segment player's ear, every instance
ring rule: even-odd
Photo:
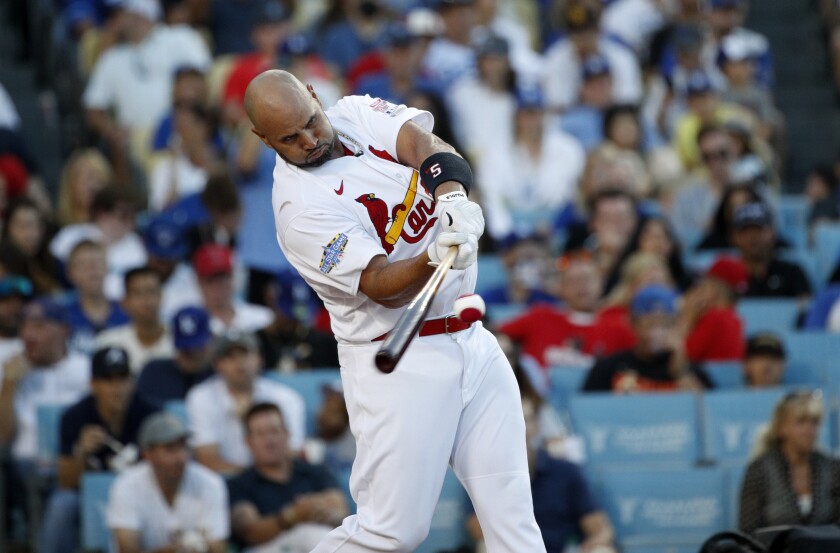
[[[269,142],[266,136],[254,128],[251,128],[251,132],[257,136],[264,144],[270,148],[272,148],[272,146]]]
[[[312,98],[316,100],[317,103],[318,101],[319,106],[323,107],[322,104],[313,87],[311,84],[307,84],[306,87],[307,90],[310,94]]]

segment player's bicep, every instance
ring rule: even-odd
[[[331,214],[305,213],[294,218],[285,229],[285,234],[280,241],[287,258],[306,280],[314,285],[319,283],[352,295],[357,293],[362,272],[367,268],[371,259],[378,255],[385,255],[381,243],[366,232],[359,222]]]

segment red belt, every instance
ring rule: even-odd
[[[463,322],[452,314],[450,316],[442,318],[427,320],[421,324],[418,334],[420,337],[443,334],[449,334],[462,331],[468,329],[472,323]],[[388,336],[388,332],[371,340],[373,342],[383,341]]]

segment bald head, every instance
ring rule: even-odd
[[[318,166],[329,160],[334,152],[337,139],[330,123],[323,111],[317,96],[311,86],[306,86],[292,74],[282,70],[270,70],[260,74],[251,81],[246,90],[244,101],[245,110],[253,126],[252,130],[266,145],[274,150],[287,162],[300,167]]]

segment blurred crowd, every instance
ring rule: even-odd
[[[270,199],[275,155],[253,134],[242,103],[251,78],[270,68],[284,68],[312,86],[326,110],[345,94],[364,94],[428,110],[435,116],[435,132],[469,159],[476,178],[473,196],[483,207],[488,226],[482,250],[500,284],[479,289],[490,307],[515,306],[516,316],[490,321],[519,373],[529,431],[533,474],[538,514],[545,536],[559,552],[569,539],[607,547],[614,541],[610,522],[587,492],[568,430],[545,402],[554,366],[591,366],[582,391],[702,390],[714,385],[703,364],[724,361],[742,362],[744,383],[758,388],[782,384],[785,362],[784,339],[768,333],[747,336],[738,303],[753,298],[794,298],[800,305],[799,327],[840,332],[840,265],[825,280],[805,264],[816,227],[840,221],[840,157],[813,168],[803,183],[786,183],[786,121],[773,102],[774,63],[768,39],[746,26],[747,0],[64,0],[55,3],[53,38],[67,49],[73,67],[62,67],[83,85],[77,98],[65,99],[84,123],[55,183],[41,178],[37,156],[24,143],[18,111],[0,83],[0,372],[0,443],[11,451],[5,463],[7,533],[16,541],[37,539],[43,553],[75,551],[79,542],[79,481],[85,470],[123,470],[109,501],[108,522],[120,551],[224,551],[229,537],[241,547],[280,542],[304,552],[349,509],[336,474],[347,472],[354,453],[339,384],[324,387],[318,429],[306,429],[304,399],[295,390],[265,375],[339,366],[328,317],[318,299],[284,258],[277,244]],[[52,481],[38,455],[39,412],[47,405],[70,406],[61,416],[59,454]],[[835,2],[819,4],[836,67],[840,56]],[[805,210],[799,225],[781,224],[792,189]],[[46,498],[41,529],[33,528],[32,496]],[[550,503],[572,488],[577,496],[561,509]],[[469,533],[480,543],[481,529],[472,519]],[[172,524],[193,517],[192,532]]]

